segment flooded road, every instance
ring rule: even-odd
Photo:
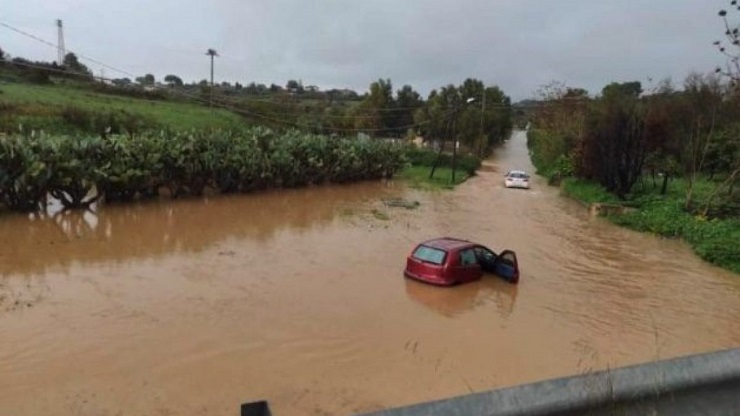
[[[275,415],[346,415],[655,359],[740,346],[740,277],[700,261],[685,244],[629,231],[592,217],[579,204],[565,198],[538,177],[529,191],[503,189],[503,173],[512,168],[531,170],[523,132],[518,132],[476,176],[451,192],[416,192],[399,183],[369,183],[241,196],[105,207],[94,213],[37,218],[0,214],[0,415],[236,415],[241,402],[269,399]],[[404,259],[417,241],[441,235],[454,235],[482,242],[496,250],[515,249],[523,272],[516,287],[492,278],[448,290],[403,280]],[[381,201],[387,198],[404,198],[421,202],[419,209],[387,208]]]

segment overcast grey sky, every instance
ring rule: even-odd
[[[159,79],[172,72],[191,82],[209,77],[209,61],[203,52],[212,47],[222,55],[216,62],[216,81],[277,83],[283,86],[288,79],[301,79],[304,84],[330,88],[352,88],[362,93],[377,78],[391,78],[395,89],[409,83],[425,96],[431,89],[473,77],[498,85],[516,100],[533,96],[539,86],[555,80],[596,93],[608,82],[638,80],[647,86],[669,76],[679,82],[691,71],[708,72],[723,61],[711,44],[724,33],[717,11],[727,5],[727,0],[307,0],[0,0],[0,21],[56,42],[55,18],[63,19],[67,49],[134,74],[152,73]],[[0,27],[0,47],[12,55],[48,61],[55,60],[57,50]],[[105,76],[113,78],[125,76],[106,68]],[[100,65],[82,61],[99,75]]]

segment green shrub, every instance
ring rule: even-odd
[[[622,202],[615,196],[607,192],[600,185],[589,181],[570,178],[562,182],[564,193],[574,198],[587,203],[600,202],[627,205],[638,209],[623,214],[607,216],[612,222],[638,231],[647,232],[671,238],[680,238],[688,242],[700,257],[712,263],[730,270],[740,273],[740,247],[737,242],[740,241],[740,221],[737,217],[706,219],[686,211],[684,189],[685,183],[681,180],[673,181],[666,195],[660,195],[656,189],[638,188],[631,200]],[[701,198],[712,188],[708,183],[698,182],[696,186],[698,197]]]
[[[424,149],[413,147],[409,147],[406,153],[410,163],[415,166],[433,167],[438,157],[438,152],[428,149]],[[471,176],[474,175],[481,165],[481,160],[474,156],[468,155],[458,155],[456,163],[457,168]],[[453,155],[443,152],[440,158],[439,166],[451,168],[453,160]]]
[[[222,192],[248,191],[272,187],[293,187],[330,182],[337,183],[390,177],[406,164],[405,148],[388,141],[335,138],[292,131],[278,134],[263,127],[238,131],[194,131],[186,133],[163,133],[134,136],[113,135],[81,138],[35,134],[0,137],[0,198],[10,208],[20,210],[36,210],[47,194],[53,195],[67,207],[84,207],[101,195],[112,201],[124,201],[139,197],[155,195],[160,185],[169,188],[171,196],[200,195],[207,186]]]
[[[600,185],[594,182],[573,178],[567,178],[562,183],[562,189],[565,194],[573,198],[586,203],[594,203],[598,202],[605,203],[616,203],[620,201],[616,196],[608,192]]]

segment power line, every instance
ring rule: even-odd
[[[283,120],[267,115],[235,107],[212,99],[207,101],[182,91],[166,89],[170,92],[198,101],[211,104],[215,102],[222,108],[227,109],[236,113],[269,121],[293,127],[302,125],[302,123]],[[314,126],[308,125],[309,128],[320,128],[332,131],[359,132],[372,132],[404,130],[431,123],[431,120],[396,127],[370,128],[352,128],[326,127],[318,125]],[[0,21],[0,25],[15,32],[57,49],[60,47],[44,39]],[[129,77],[135,78],[135,75],[127,71],[117,68],[81,54],[77,54],[78,58],[91,62],[125,75]],[[378,109],[371,110],[374,112],[382,112],[414,110],[420,107],[408,107],[404,108],[394,107],[396,108]],[[511,109],[515,108],[510,104],[501,103],[488,104],[488,108],[493,107]],[[262,102],[277,105],[293,105],[300,106],[300,103],[282,103],[274,101],[269,101],[259,100]],[[361,119],[361,115],[354,115],[341,117],[351,119]],[[209,54],[212,60],[216,54],[215,49],[211,55],[209,50]],[[36,66],[46,70],[52,70],[52,69],[40,66]],[[365,118],[380,118],[380,116],[369,116]],[[154,88],[162,89],[162,87],[155,85]],[[247,98],[241,101],[249,101]],[[60,72],[69,73],[66,71],[58,71]],[[522,108],[526,106],[516,106]],[[334,115],[324,115],[330,117]]]
[[[258,113],[253,112],[224,104],[216,100],[212,102],[222,109],[227,109],[235,113],[276,123],[290,127],[317,128],[325,129],[329,131],[358,132],[400,131],[428,124],[432,121],[431,120],[402,126],[387,128],[346,128],[326,126],[312,125],[307,123],[293,122]],[[45,66],[21,62],[12,62],[11,65],[33,68],[60,74],[82,77],[89,80],[91,75],[74,72],[69,72],[62,69],[50,68]],[[198,102],[206,104],[210,101],[191,94],[179,93],[181,95]],[[156,103],[162,103],[162,101],[150,100],[143,99],[136,97],[137,101]],[[154,87],[169,92],[165,87]],[[105,81],[112,81],[112,79],[101,77]]]
[[[42,70],[47,72],[56,73],[67,76],[73,76],[83,78],[86,80],[91,80],[91,75],[86,73],[75,72],[68,69],[55,68],[26,62],[16,61],[11,61],[5,64],[12,66],[18,66]],[[233,111],[249,115],[267,117],[273,121],[280,121],[269,116],[257,113],[241,108],[229,106],[229,102],[215,100],[213,101]],[[176,94],[203,103],[208,103],[208,101],[195,95],[180,91],[173,91],[166,87],[162,86],[155,86],[153,87],[164,92]],[[560,105],[564,105],[564,103],[552,102],[547,101],[534,104],[523,106],[529,108],[536,108]],[[152,100],[136,97],[139,101],[155,103],[161,103],[161,100]],[[114,82],[114,79],[102,76],[98,79],[108,82]],[[312,115],[304,113],[286,113],[293,115]],[[345,116],[348,118],[362,118],[359,116]],[[352,129],[355,130],[367,130],[365,129]],[[420,123],[416,123],[408,126],[416,125]],[[371,119],[376,117],[367,117]],[[514,108],[520,108],[519,106]]]
[[[85,55],[76,52],[76,56],[80,59],[88,61],[124,75],[131,78],[136,78],[136,75],[124,70],[117,68]],[[0,25],[15,32],[35,40],[53,48],[58,49],[58,46],[49,41],[0,21]],[[277,101],[264,99],[255,99],[244,97],[242,101],[248,101],[266,103],[273,105],[284,106],[300,106],[303,104],[297,103],[282,103]],[[417,109],[420,107],[394,107],[392,108],[384,108],[371,110],[375,112],[399,112]],[[497,103],[495,104],[488,104],[488,107],[496,107],[507,108],[511,106],[511,104]],[[214,50],[212,51],[218,56],[217,52]]]
[[[0,26],[4,27],[22,35],[28,37],[53,48],[58,50],[58,46],[49,41],[37,36],[22,30],[14,27],[0,20]],[[75,53],[79,59],[83,59],[96,64],[104,67],[113,71],[135,78],[135,75],[123,70],[114,67],[106,64],[90,57],[77,53]]]

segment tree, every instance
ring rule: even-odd
[[[482,122],[482,130],[484,143],[482,143],[486,148],[502,142],[508,137],[513,127],[513,111],[510,97],[505,94],[498,86],[485,87],[483,100],[481,107],[483,111]],[[479,154],[481,157],[484,149],[479,149]]]
[[[620,96],[627,97],[638,98],[643,91],[641,84],[638,80],[633,82],[617,83],[613,82],[609,84],[602,89],[602,94],[604,97],[611,96]]]
[[[289,92],[298,93],[302,93],[304,90],[303,86],[301,81],[291,80],[289,80],[286,84],[286,88]]]
[[[124,87],[129,86],[133,83],[132,82],[130,78],[122,78],[118,79],[113,79],[112,82],[115,85],[119,87]]]
[[[717,67],[716,72],[724,75],[730,79],[735,87],[740,81],[740,23],[730,23],[728,11],[723,9],[718,12],[723,21],[725,29],[725,41],[718,40],[713,43],[718,49],[727,59],[726,68]],[[735,0],[730,1],[731,11],[736,13],[740,8]]]
[[[404,85],[397,93],[395,103],[398,111],[395,113],[394,128],[401,129],[407,128],[414,124],[414,115],[416,111],[424,105],[424,103],[418,92],[414,91],[412,86],[408,85]]]
[[[642,90],[639,81],[621,84],[613,83],[603,88],[601,99],[591,106],[587,114],[583,153],[579,167],[582,174],[588,178],[597,180],[607,190],[624,199],[630,191],[641,175],[647,153],[645,137],[645,125],[644,108],[638,97]]]
[[[89,76],[92,76],[92,72],[83,64],[79,60],[77,56],[73,53],[70,52],[65,55],[63,65],[64,67],[72,72]]]
[[[537,169],[538,173],[549,176],[550,183],[556,183],[564,177],[573,174],[574,169],[582,165],[586,118],[587,111],[591,101],[587,91],[581,88],[570,87],[560,82],[551,82],[541,88],[538,92],[540,99],[526,104],[534,108],[531,120],[532,130],[528,135],[528,146],[532,156],[532,160]]]
[[[136,78],[136,82],[143,86],[150,86],[154,85],[156,81],[154,75],[152,74],[146,74],[145,76],[139,77]]]
[[[175,75],[169,74],[164,77],[164,81],[169,85],[174,88],[175,87],[181,87],[183,86],[183,82],[181,78]]]
[[[722,113],[723,107],[727,105],[723,82],[715,75],[703,76],[695,73],[688,76],[684,85],[684,91],[681,96],[674,111],[678,126],[678,135],[682,148],[682,164],[686,187],[685,209],[693,210],[696,187],[699,178],[706,171],[708,159],[711,155],[709,151],[717,141],[720,134],[723,121],[731,122],[737,119],[735,114],[730,116],[728,120],[723,120]]]
[[[5,60],[5,55],[6,55],[3,49],[0,46],[0,62],[6,61]]]
[[[393,133],[393,116],[392,111],[395,104],[393,96],[392,84],[390,79],[379,79],[378,81],[371,83],[368,94],[356,109],[356,114],[357,118],[355,127],[358,129],[371,131],[375,134],[385,135]]]

